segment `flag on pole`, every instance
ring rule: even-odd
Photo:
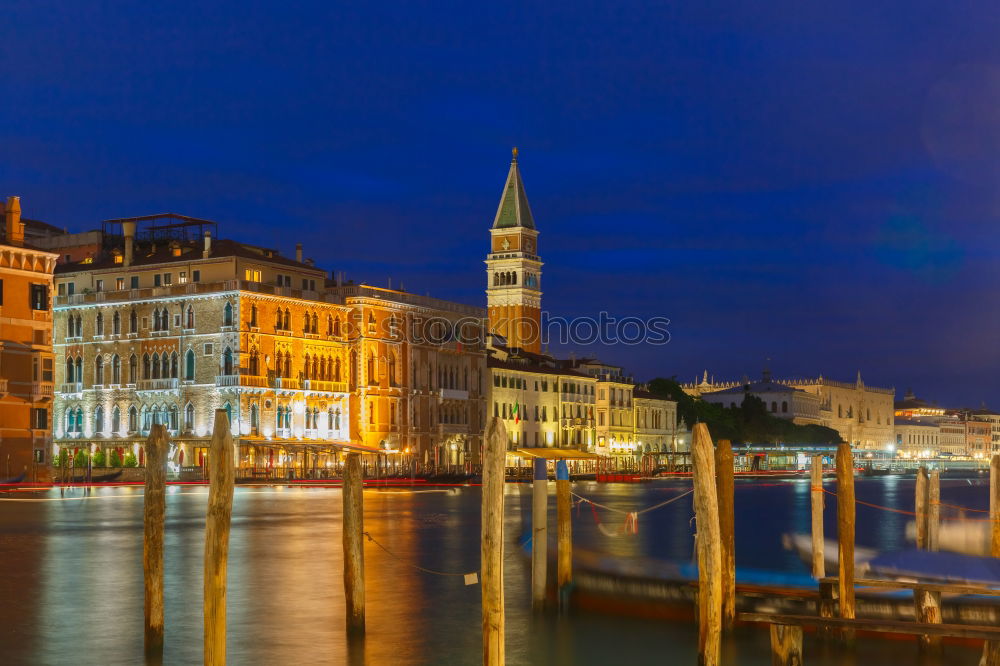
[[[515,424],[518,424],[520,420],[519,415],[519,403],[516,401],[512,411],[515,420]]]

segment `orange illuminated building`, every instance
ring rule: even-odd
[[[19,197],[9,197],[5,203],[0,202],[0,212],[3,216],[3,236],[0,240],[0,475],[5,479],[37,480],[47,478],[47,459],[51,452],[51,410],[53,395],[53,368],[51,295],[54,269],[58,255],[25,245]]]

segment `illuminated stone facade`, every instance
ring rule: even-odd
[[[483,310],[400,292],[357,285],[327,284],[325,273],[301,258],[288,259],[271,250],[230,241],[214,241],[208,232],[198,244],[185,240],[139,246],[133,222],[123,224],[122,248],[114,247],[103,260],[62,266],[56,281],[55,335],[57,356],[56,442],[69,447],[141,452],[140,444],[153,421],[166,423],[173,443],[172,460],[178,467],[202,466],[215,409],[227,410],[239,448],[239,465],[266,473],[277,468],[293,468],[300,474],[316,474],[345,448],[394,456],[395,461],[460,464],[477,458],[481,440],[485,359],[481,345],[455,343],[448,324],[481,327]],[[410,335],[424,325],[446,330],[431,341]]]
[[[52,318],[50,307],[53,273],[57,256],[25,245],[19,198],[11,197],[0,203],[0,214],[3,220],[3,236],[0,240],[0,479],[18,478],[23,474],[26,480],[47,480],[51,446],[51,412],[53,396],[53,357],[51,340]]]

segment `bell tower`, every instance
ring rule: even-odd
[[[541,333],[540,308],[542,292],[540,288],[542,263],[538,255],[537,240],[538,234],[527,199],[517,161],[518,151],[516,147],[512,150],[512,161],[491,231],[491,247],[487,259],[487,298],[489,331],[505,338],[508,346],[539,354],[541,349]]]

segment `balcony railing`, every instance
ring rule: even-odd
[[[248,387],[261,388],[268,388],[269,386],[268,378],[266,376],[248,375],[239,375],[239,385]]]
[[[138,381],[136,389],[140,391],[165,390],[170,390],[178,388],[179,381],[178,378],[161,378],[157,379],[142,379]]]
[[[322,392],[347,393],[347,383],[323,380],[308,379],[303,381],[305,390]]]
[[[467,400],[469,396],[468,390],[452,389],[441,388],[440,391],[440,395],[442,399],[460,400]]]
[[[31,387],[31,397],[33,401],[50,400],[53,398],[54,388],[52,382],[32,382]]]
[[[302,388],[300,379],[294,378],[276,377],[274,380],[274,387],[281,389],[300,389]]]
[[[234,374],[232,375],[221,375],[215,377],[215,384],[219,387],[234,387],[239,385],[240,381],[240,377]]]
[[[83,389],[83,385],[82,382],[73,382],[69,383],[65,383],[60,386],[60,394],[72,394],[81,393]]]

